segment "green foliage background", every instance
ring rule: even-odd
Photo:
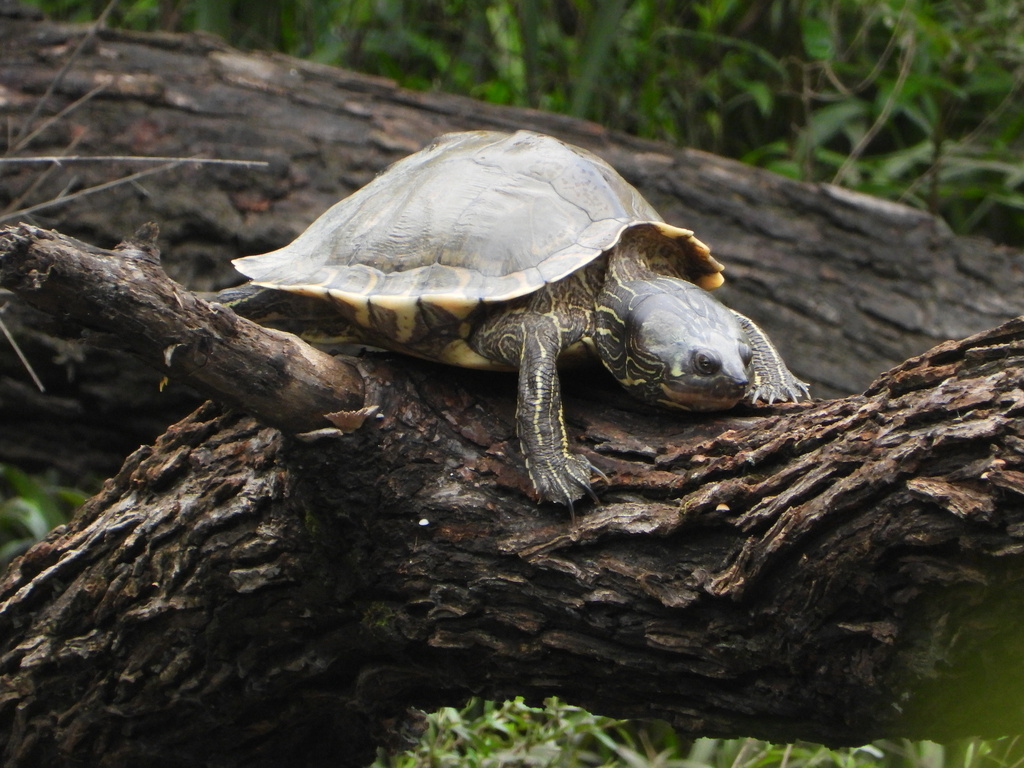
[[[730,156],[802,180],[833,183],[910,204],[943,216],[957,232],[984,234],[998,241],[1024,247],[1024,7],[1013,0],[477,0],[120,0],[108,14],[107,24],[150,30],[208,29],[240,47],[267,48],[391,78],[408,87],[462,93],[491,101],[568,113],[628,132]],[[108,5],[107,0],[35,0],[52,16],[83,21],[95,19]]]
[[[968,739],[951,746],[891,739],[852,749],[836,749],[805,743],[774,745],[755,739],[683,739],[663,723],[638,724],[601,718],[551,697],[539,707],[530,707],[519,698],[501,704],[474,699],[462,710],[446,708],[426,717],[426,729],[416,746],[401,755],[380,755],[370,768],[878,768],[1022,768],[1024,751],[1016,738],[993,740]]]

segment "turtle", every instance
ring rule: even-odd
[[[543,134],[522,130],[515,133],[475,131],[444,134],[423,149],[392,164],[367,185],[328,209],[288,246],[267,253],[239,258],[232,263],[251,282],[229,303],[242,314],[263,315],[284,296],[314,297],[331,303],[332,337],[468,368],[518,371],[516,426],[529,477],[540,499],[569,505],[592,491],[595,467],[571,447],[563,417],[558,367],[566,361],[595,355],[631,395],[654,406],[696,411],[725,410],[742,401],[796,401],[808,395],[808,387],[790,372],[766,334],[750,319],[724,306],[708,292],[723,283],[722,266],[693,231],[667,224],[634,187],[594,153]]]

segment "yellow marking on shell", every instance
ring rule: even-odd
[[[329,293],[327,289],[321,286],[309,286],[305,285],[289,286],[283,287],[277,283],[269,282],[252,281],[252,284],[259,287],[267,288],[281,291],[282,290],[299,295],[322,299]]]
[[[480,302],[476,299],[468,299],[466,296],[457,294],[441,294],[439,295],[427,295],[422,298],[422,302],[438,307],[448,312],[456,318],[460,320],[465,318],[477,307]]]
[[[330,290],[329,295],[334,299],[350,307],[352,311],[352,322],[364,328],[371,328],[370,303],[369,297],[357,294],[353,294],[334,290]]]
[[[724,282],[724,278],[720,271],[698,277],[696,282],[698,286],[706,290],[713,290],[721,286]]]
[[[663,222],[651,222],[655,228],[667,237],[675,239],[681,238],[684,239],[693,239],[700,243],[694,236],[694,232],[691,230],[674,226]]]
[[[428,294],[413,296],[402,294],[367,294],[331,289],[327,292],[333,299],[350,306],[356,311],[354,321],[361,325],[369,327],[371,323],[368,306],[372,304],[385,309],[400,312],[407,307],[415,307],[417,302],[439,307],[460,319],[467,317],[478,305],[481,301],[459,294]],[[325,292],[321,289],[318,294],[311,291],[296,290],[293,292],[323,296]]]
[[[724,266],[714,258],[709,247],[695,236],[692,230],[681,228],[662,222],[655,222],[635,223],[626,227],[620,233],[616,242],[621,239],[627,229],[639,227],[650,227],[664,237],[671,240],[684,241],[686,249],[690,251],[689,258],[703,264],[703,274],[688,278],[700,287],[706,290],[713,290],[721,286],[724,282],[724,278],[720,273],[724,270]]]
[[[711,254],[710,247],[694,236],[693,230],[676,227],[662,222],[652,222],[653,226],[665,236],[674,239],[680,239],[687,240],[694,249],[700,254],[701,258],[705,260],[716,269],[721,270],[722,266]]]
[[[396,342],[407,343],[414,337],[417,327],[418,308],[415,299],[405,295],[375,295],[368,298],[368,304],[370,308],[377,307],[390,313],[394,324],[394,333],[392,337]]]

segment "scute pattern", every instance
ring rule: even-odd
[[[615,244],[625,229],[637,223],[663,221],[650,205],[606,163],[590,153],[545,136],[523,131],[510,135],[481,131],[443,136],[426,149],[396,163],[374,181],[328,210],[291,244],[271,253],[236,260],[235,265],[257,285],[354,301],[380,295],[410,297],[410,312],[415,301],[439,301],[450,307],[463,302],[467,311],[480,301],[499,302],[526,295],[577,270]]]

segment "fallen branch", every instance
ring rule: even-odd
[[[71,238],[26,225],[0,229],[0,284],[40,310],[74,320],[76,327],[113,336],[109,341],[154,367],[226,403],[239,405],[265,422],[293,433],[331,427],[325,415],[362,406],[362,381],[356,369],[305,344],[294,337],[260,327],[181,288],[163,273],[154,243],[156,230],[150,226],[112,252],[94,248]]]

